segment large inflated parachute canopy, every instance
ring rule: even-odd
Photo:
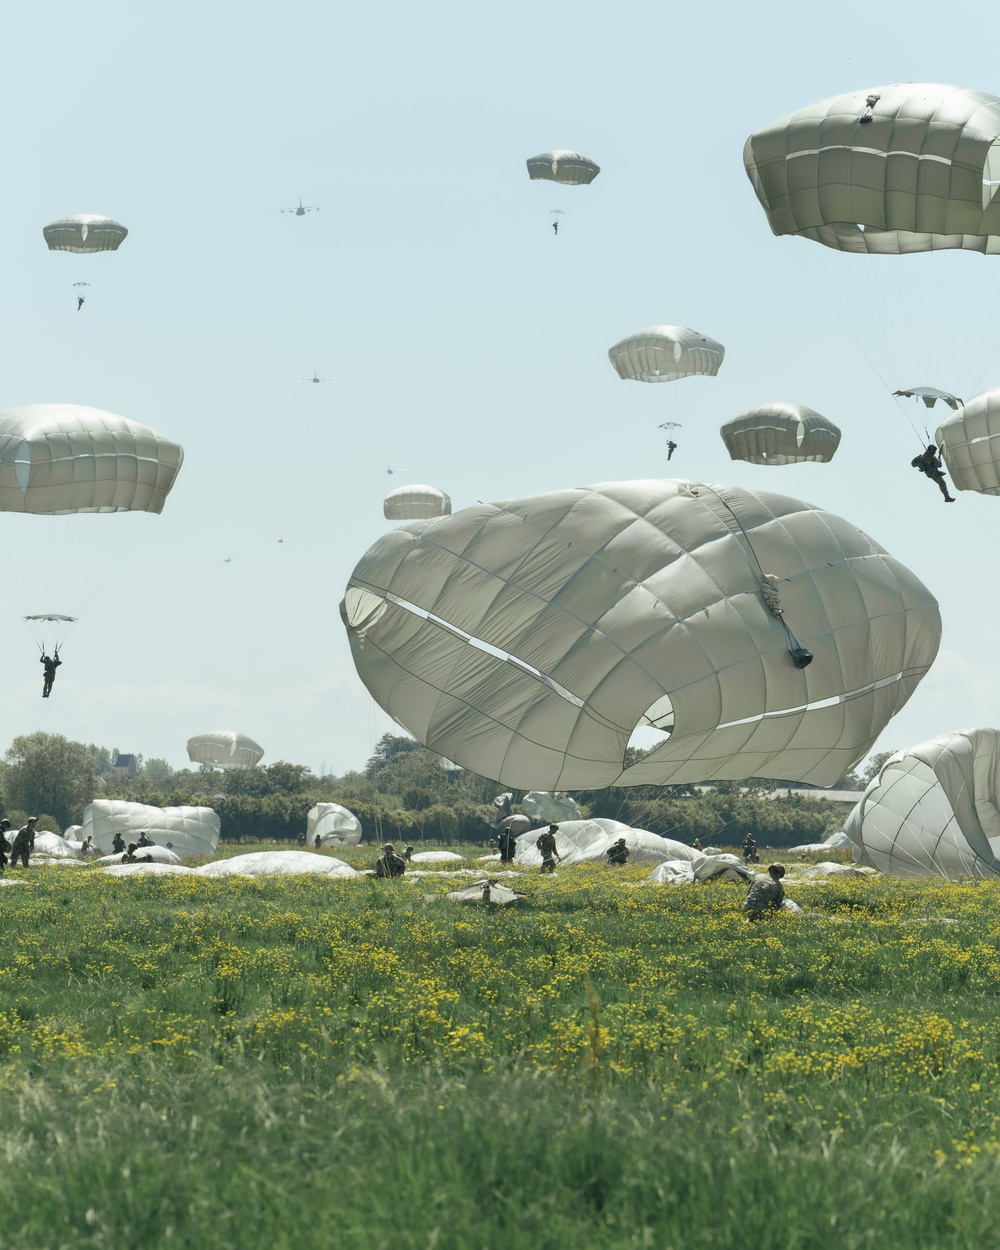
[[[127,227],[109,217],[89,214],[82,214],[54,221],[43,228],[43,234],[50,250],[67,251],[77,253],[90,253],[117,250],[128,233]]]
[[[646,328],[626,337],[609,349],[609,357],[620,378],[652,383],[673,381],[684,377],[700,375],[715,376],[723,362],[725,350],[722,344],[694,330],[681,326],[661,325]]]
[[[732,487],[673,481],[635,481],[572,489],[467,508],[447,518],[397,528],[383,536],[357,564],[341,607],[358,673],[380,706],[420,742],[485,777],[522,789],[556,790],[763,776],[831,785],[868,752],[888,720],[902,707],[936,655],[941,631],[937,603],[917,578],[848,521],[793,498]],[[633,733],[660,731],[654,749],[633,765],[625,757]],[[813,655],[807,668],[790,655],[789,628]]]
[[[0,511],[44,514],[101,513],[128,511],[160,512],[183,461],[183,451],[178,444],[139,422],[94,408],[67,404],[38,404],[0,412]]]
[[[264,755],[264,748],[247,735],[233,731],[211,731],[190,737],[186,745],[189,758],[193,763],[207,764],[224,769],[246,769],[255,767]]]
[[[320,840],[320,845],[329,846],[357,845],[361,842],[362,826],[356,815],[348,809],[336,803],[317,803],[309,811],[307,817],[307,845],[313,848],[317,835]]]
[[[742,413],[723,424],[720,433],[732,459],[756,464],[783,465],[804,462],[829,462],[839,446],[841,432],[834,424],[810,408],[796,404],[779,402],[759,406]]]
[[[421,484],[414,484],[401,487],[390,492],[383,501],[383,512],[386,519],[394,521],[404,521],[425,519],[448,515],[452,512],[451,498],[435,487]]]
[[[993,728],[976,728],[943,735],[890,756],[849,817],[844,829],[855,846],[855,856],[863,863],[893,876],[994,877],[1000,870],[1000,731]]]
[[[1000,386],[977,395],[941,423],[936,432],[935,437],[955,488],[993,495],[1000,495]]]
[[[217,848],[220,834],[220,818],[210,807],[186,806],[161,808],[118,800],[96,800],[85,808],[79,838],[93,837],[94,843],[105,855],[112,853],[115,833],[120,833],[126,842],[137,840],[140,833],[146,831],[153,842],[166,847],[181,855],[210,854]]]
[[[827,99],[794,112],[754,132],[745,143],[744,160],[747,172],[775,235],[796,235],[848,253],[896,254],[947,249],[1000,253],[1000,99],[986,93],[941,84],[915,83],[863,89]]]
[[[586,185],[592,182],[600,172],[600,167],[593,161],[577,152],[566,150],[551,150],[528,159],[526,163],[530,179],[535,180],[542,179],[556,182],[566,185]]]

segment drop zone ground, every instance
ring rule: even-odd
[[[95,1247],[360,1247],[451,1248],[754,1247],[976,1247],[996,1243],[1000,1230],[1000,1025],[1000,893],[994,884],[845,880],[788,888],[806,912],[750,926],[740,914],[741,886],[644,887],[646,869],[587,866],[523,880],[530,898],[502,910],[450,903],[442,896],[462,880],[437,874],[405,880],[109,878],[90,868],[34,868],[0,891],[0,1244],[7,1250]],[[375,853],[360,847],[341,857],[368,867]]]

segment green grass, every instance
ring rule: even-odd
[[[455,878],[367,881],[155,878],[111,879],[88,869],[30,869],[21,885],[0,887],[0,1161],[0,1247],[7,1250],[91,1247],[498,1247],[962,1247],[983,1247],[1000,1232],[992,1191],[1000,1164],[999,894],[993,885],[853,880],[788,889],[807,912],[750,927],[740,913],[741,887],[641,888],[645,870],[593,867],[526,879],[531,896],[516,908],[461,907],[442,898]],[[373,854],[362,847],[339,857],[366,864]]]

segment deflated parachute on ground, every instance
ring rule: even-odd
[[[0,511],[50,514],[138,511],[160,513],[184,458],[180,446],[139,422],[94,408],[67,404],[38,404],[0,412]]]
[[[891,755],[851,813],[844,827],[862,864],[896,876],[957,878],[963,876],[994,877],[1000,870],[1000,731],[990,728],[978,728],[947,734]]]
[[[651,383],[669,382],[688,376],[716,376],[726,352],[721,343],[687,327],[668,325],[646,327],[626,337],[609,349],[609,357],[620,378]]]
[[[255,767],[264,755],[264,748],[246,735],[233,731],[211,731],[196,735],[189,739],[186,745],[189,758],[192,762],[207,764],[224,769],[245,769]]]
[[[908,83],[849,92],[803,108],[756,131],[745,143],[744,159],[747,172],[775,235],[799,235],[843,252],[897,254],[944,249],[973,250],[989,254],[1000,252],[1000,101],[988,93],[933,83]]]
[[[110,854],[115,833],[120,833],[125,842],[137,841],[140,833],[146,831],[151,841],[182,855],[210,854],[217,848],[220,834],[220,818],[210,807],[184,806],[162,808],[118,800],[95,800],[85,808],[80,840],[92,836],[95,845],[105,854]]]
[[[942,455],[955,488],[993,495],[1000,495],[1000,387],[996,387],[974,397],[942,422],[935,433],[935,441],[941,449]]]
[[[783,465],[804,462],[830,462],[839,445],[841,432],[834,424],[810,408],[797,404],[777,402],[747,410],[722,425],[720,433],[732,459],[756,464]]]
[[[868,752],[887,721],[902,707],[933,660],[940,640],[936,600],[917,578],[848,521],[784,495],[678,481],[640,481],[602,484],[467,508],[448,518],[400,527],[383,536],[357,564],[341,607],[359,674],[377,702],[420,742],[477,773],[516,788],[547,790],[687,782],[758,775],[830,786]],[[643,759],[629,765],[625,753],[634,730],[657,729],[665,736]],[[791,649],[789,629],[815,658],[806,668]]]

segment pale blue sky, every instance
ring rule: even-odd
[[[108,408],[149,424],[183,444],[187,461],[165,509],[117,555],[102,592],[72,634],[53,698],[42,703],[35,647],[3,593],[4,717],[7,736],[42,729],[186,764],[185,738],[203,729],[232,728],[257,738],[268,754],[336,772],[361,765],[388,722],[356,678],[337,607],[354,562],[384,529],[380,500],[391,486],[425,480],[451,493],[455,505],[592,482],[667,474],[660,420],[683,421],[674,472],[797,495],[849,517],[917,572],[941,600],[945,631],[940,659],[879,745],[902,746],[957,727],[996,723],[1000,683],[993,570],[1000,552],[1000,501],[966,495],[946,510],[933,486],[907,466],[920,444],[814,277],[819,247],[771,235],[742,167],[742,142],[755,127],[829,94],[899,81],[952,82],[1000,94],[1000,72],[968,9],[949,27],[939,5],[852,9],[828,24],[785,5],[673,8],[657,3],[407,4],[181,3],[165,6],[50,4],[12,9],[0,54],[5,146],[2,408],[56,400]],[[841,425],[844,443],[832,465],[767,469],[729,462],[717,426],[742,409],[778,398],[808,404]],[[623,335],[657,321],[690,325],[724,342],[728,356],[719,377],[652,387],[618,381],[605,353]],[[921,370],[926,348],[967,332],[949,312],[922,340],[894,324],[899,296],[882,305],[852,273],[846,284],[870,353],[890,329]],[[118,254],[83,258],[46,251],[41,226],[73,212],[109,213],[131,231]],[[553,146],[580,149],[603,167],[589,189],[528,182],[524,158]],[[328,207],[301,219],[275,211],[299,198]],[[71,283],[91,281],[86,308],[76,314]],[[552,207],[566,210],[557,240],[548,226]],[[978,259],[977,277],[990,281],[996,262]],[[333,379],[317,386],[298,380],[315,369]],[[409,472],[390,479],[376,471],[390,461]],[[1000,382],[991,351],[982,385]],[[949,383],[902,375],[896,385]]]

